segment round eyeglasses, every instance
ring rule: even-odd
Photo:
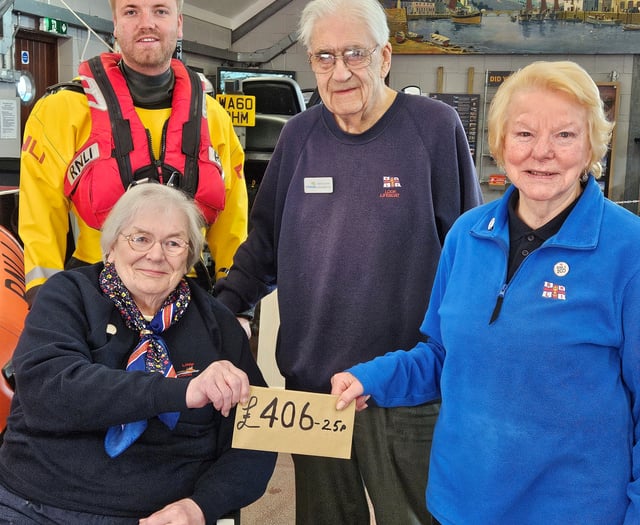
[[[133,233],[127,235],[121,234],[127,241],[132,250],[142,253],[147,252],[154,246],[157,241],[160,244],[165,255],[170,256],[177,256],[183,254],[189,245],[189,242],[177,237],[170,237],[160,241],[156,240],[155,237],[147,233]]]
[[[359,48],[355,48],[344,51],[340,56],[329,52],[322,52],[308,55],[312,71],[316,73],[328,73],[334,70],[336,66],[337,59],[341,59],[346,67],[351,70],[355,70],[364,68],[371,64],[373,54],[379,47],[377,44],[373,49]]]

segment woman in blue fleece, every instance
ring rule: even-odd
[[[427,499],[429,511],[442,525],[614,524],[640,524],[640,436],[638,391],[640,382],[640,219],[604,197],[596,181],[613,127],[605,118],[597,86],[583,69],[571,62],[534,62],[511,76],[499,89],[491,105],[488,122],[491,151],[513,184],[501,199],[467,212],[455,223],[445,241],[427,314],[420,329],[429,339],[408,351],[397,351],[356,366],[332,377],[333,394],[339,394],[338,409],[355,400],[359,409],[364,409],[369,395],[381,406],[413,405],[441,397],[442,403],[432,448]]]

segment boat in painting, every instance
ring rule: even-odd
[[[482,20],[482,12],[478,10],[474,11],[459,10],[454,13],[452,13],[451,18],[452,22],[458,24],[481,24]]]
[[[562,16],[562,20],[571,21],[582,21],[575,17],[568,19],[561,9],[559,0],[554,0],[552,9],[548,7],[546,0],[540,0],[539,8],[536,10],[533,9],[532,0],[526,0],[525,7],[516,13],[512,13],[510,16],[512,22],[527,23],[543,22],[546,20],[559,20]]]
[[[640,24],[623,24],[622,26],[622,30],[625,31],[639,31],[640,29]]]
[[[440,33],[435,32],[430,35],[432,43],[442,46],[447,47],[450,45],[450,38],[444,35],[438,34]]]
[[[424,38],[424,35],[409,31],[405,31],[399,30],[394,35],[396,43],[401,44],[408,40],[412,40],[418,42],[422,42]]]
[[[517,16],[517,21],[520,23],[542,22],[545,18],[544,13],[535,12],[523,10]]]
[[[533,11],[532,0],[526,0],[525,8],[520,11],[517,15],[517,21],[520,23],[529,23],[542,22],[546,19],[547,11],[546,0],[541,0],[539,10]]]
[[[456,24],[481,24],[482,20],[482,13],[479,9],[472,8],[467,5],[458,5],[458,0],[450,0],[449,7],[451,14],[451,21]]]
[[[584,22],[590,24],[598,26],[602,26],[606,25],[608,26],[621,24],[621,21],[617,19],[608,18],[603,15],[597,14],[599,15],[590,15],[585,18]]]

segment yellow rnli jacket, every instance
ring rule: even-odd
[[[19,235],[24,244],[26,293],[40,285],[50,276],[64,268],[66,258],[69,212],[73,213],[77,225],[75,250],[72,255],[81,261],[92,263],[101,260],[100,232],[88,226],[78,215],[70,200],[64,195],[64,177],[69,164],[78,150],[88,139],[91,129],[91,118],[86,96],[73,90],[64,89],[40,99],[35,105],[26,124],[21,156],[19,206]],[[225,275],[237,248],[247,235],[248,201],[243,169],[244,153],[229,116],[216,100],[207,95],[207,115],[212,146],[217,150],[225,175],[225,208],[206,232],[206,239],[215,265],[216,279]],[[154,110],[135,108],[144,125],[150,132],[154,155],[159,158],[163,124],[169,118],[170,108]]]

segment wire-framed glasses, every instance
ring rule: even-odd
[[[139,232],[126,235],[121,234],[127,241],[132,250],[142,253],[149,251],[154,246],[156,242],[160,243],[164,253],[168,256],[177,256],[183,254],[189,245],[189,242],[177,237],[170,237],[159,241],[151,234],[143,232]]]
[[[351,70],[365,68],[371,63],[373,55],[379,46],[377,44],[373,49],[359,48],[355,48],[346,50],[340,55],[327,52],[322,52],[308,55],[312,71],[319,73],[327,73],[333,71],[336,65],[337,59],[342,59],[345,66]]]

